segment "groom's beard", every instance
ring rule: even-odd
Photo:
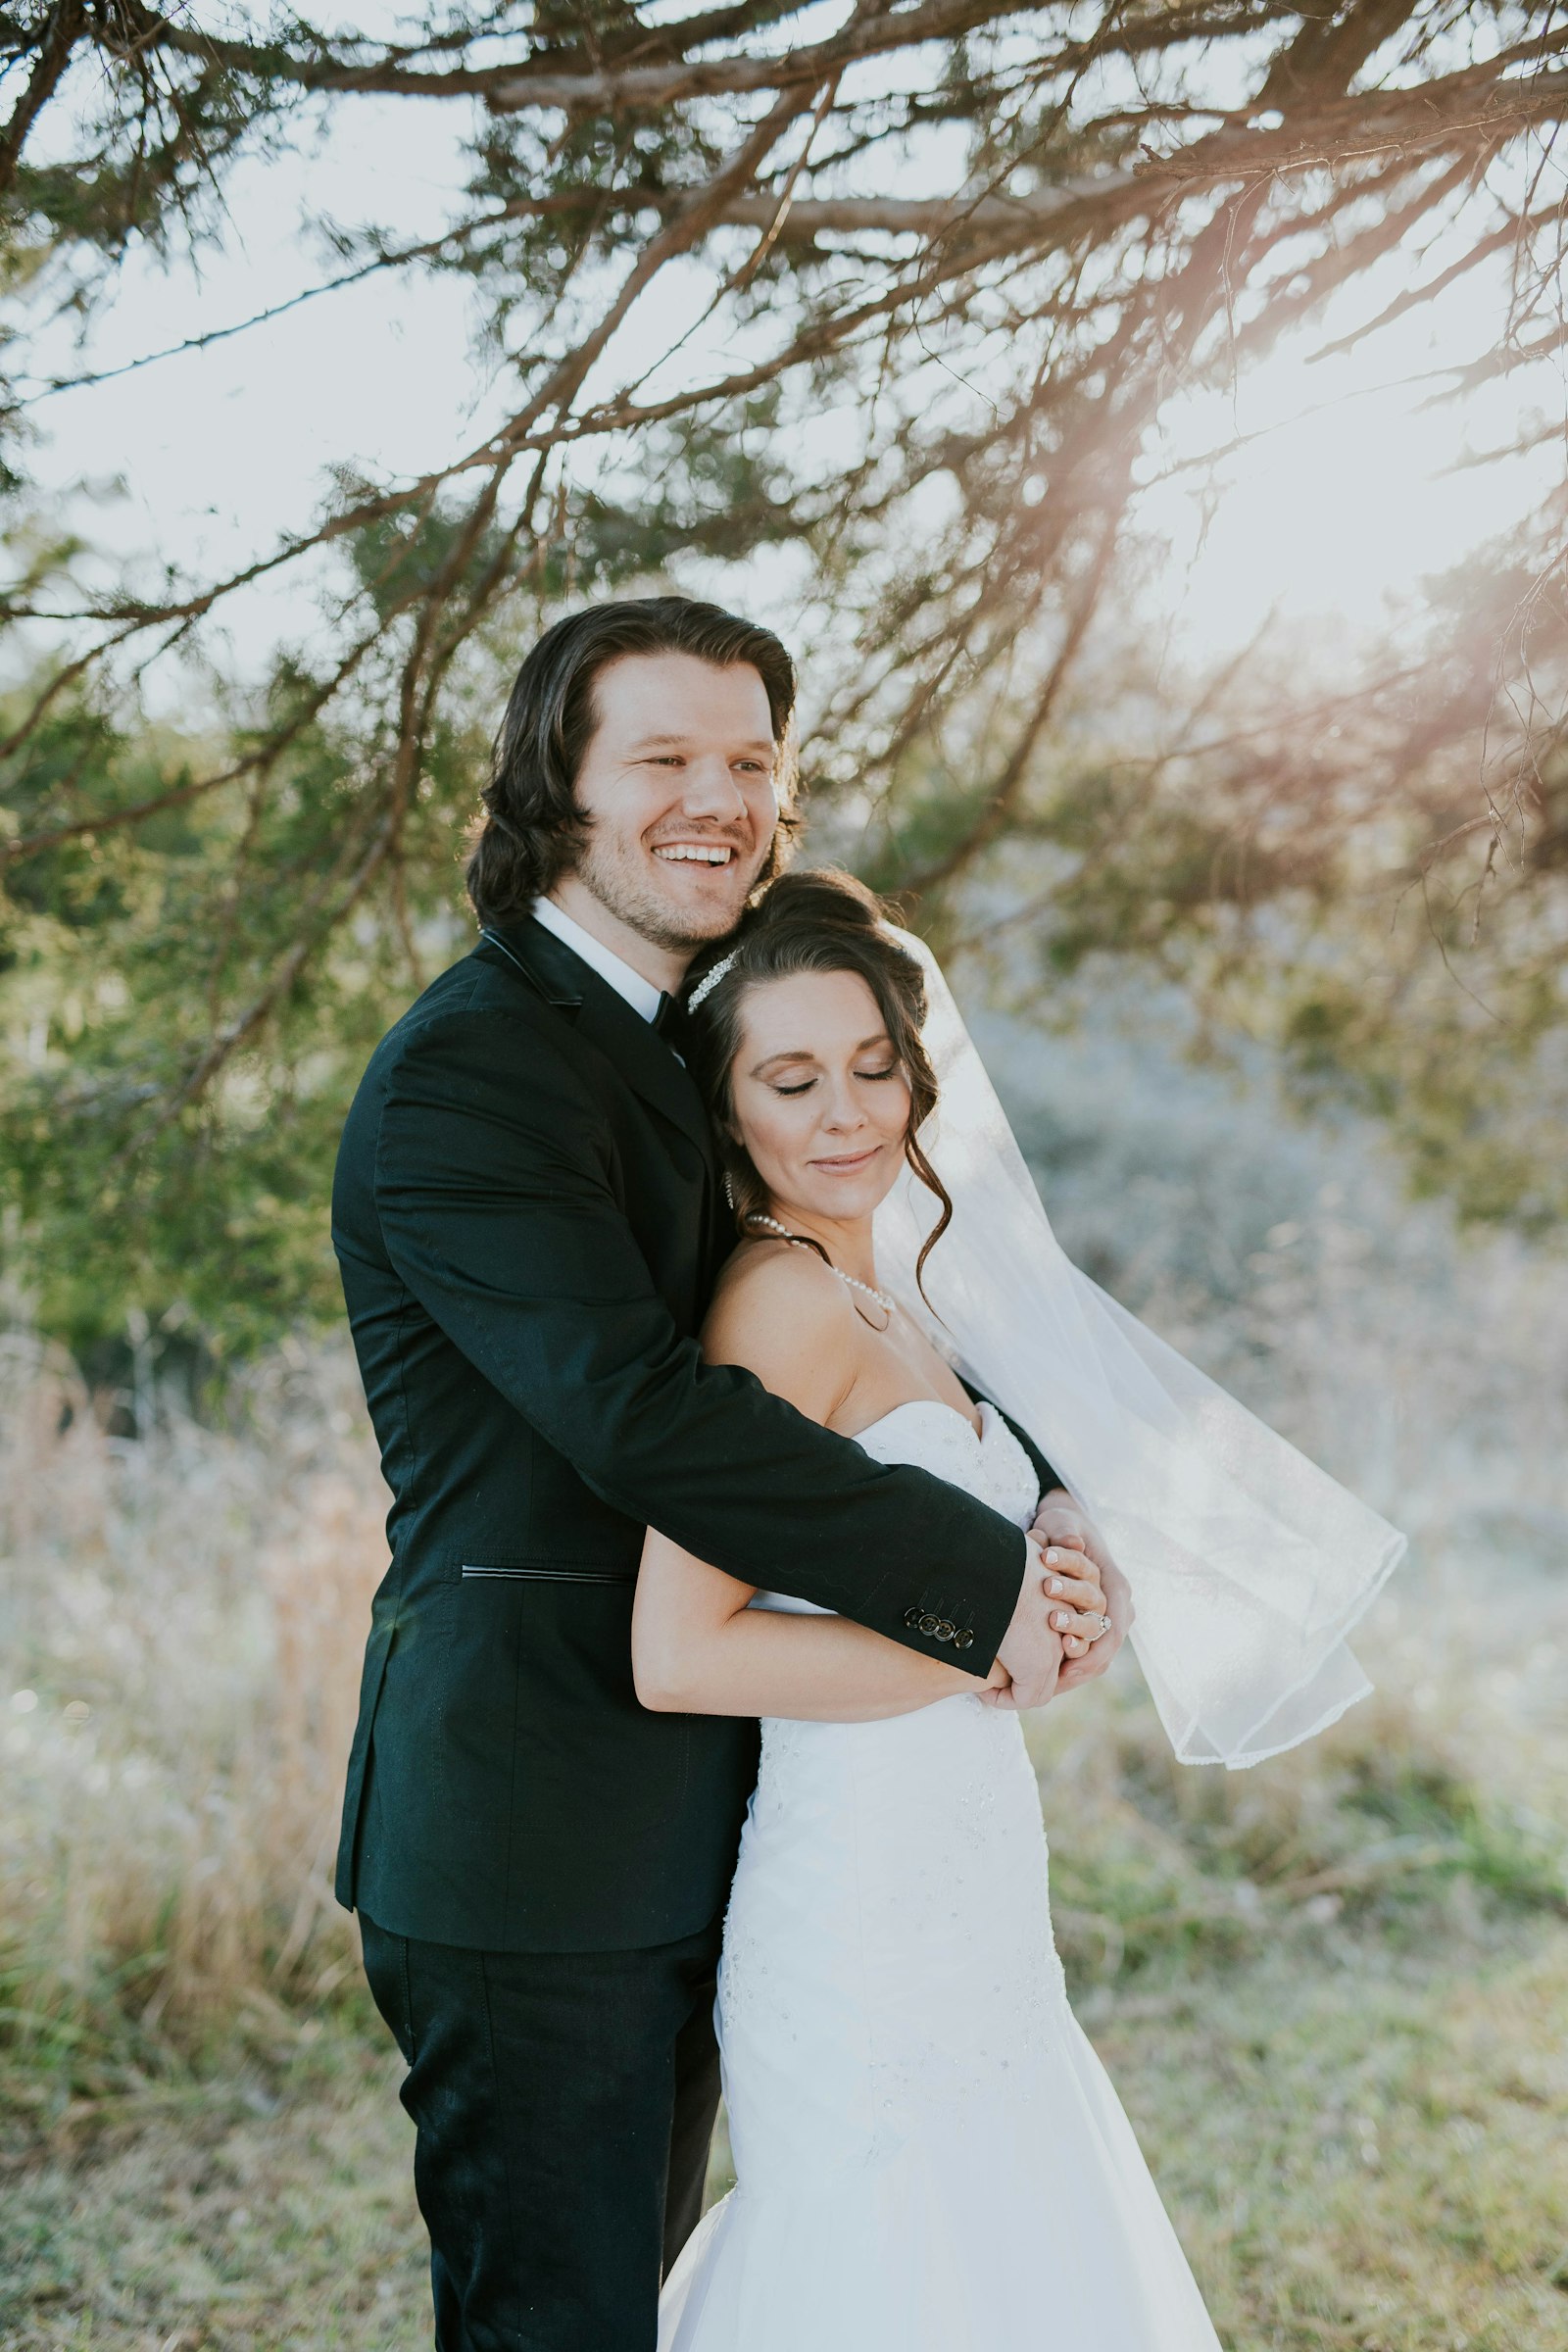
[[[716,890],[709,906],[675,905],[662,895],[656,882],[608,841],[590,834],[573,867],[578,880],[618,920],[662,952],[689,956],[735,929],[763,859],[729,843],[733,855],[722,891]]]

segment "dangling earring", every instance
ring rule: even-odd
[[[735,1197],[733,1184],[729,1173],[725,1171],[722,1181],[723,1194],[728,1206],[733,1212],[735,1205]]]

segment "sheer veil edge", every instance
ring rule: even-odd
[[[935,957],[912,934],[898,934],[925,970],[930,1004],[925,1033],[942,1097],[920,1139],[954,1200],[954,1222],[926,1263],[925,1284],[935,1317],[914,1288],[915,1257],[937,1212],[930,1193],[906,1175],[876,1215],[878,1272],[976,1386],[1022,1425],[1099,1525],[1129,1579],[1138,1611],[1132,1642],[1178,1759],[1242,1769],[1296,1745],[1325,1728],[1371,1690],[1346,1640],[1404,1554],[1405,1538],[1262,1423],[1074,1267],[1060,1249],[986,1070]]]

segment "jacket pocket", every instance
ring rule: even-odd
[[[520,1564],[462,1564],[460,1572],[462,1580],[487,1581],[502,1580],[604,1586],[630,1586],[636,1582],[636,1572],[579,1566],[564,1563],[533,1563]]]

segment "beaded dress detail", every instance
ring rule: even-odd
[[[737,2188],[709,2214],[676,2265],[661,2301],[660,2352],[991,2352],[1000,2343],[1051,2352],[1219,2352],[1216,2338],[1115,2093],[1069,2010],[1052,1934],[1040,1797],[1017,1717],[961,1694],[876,1724],[764,1721],[759,1779],[744,1832],[725,1931],[717,2012]],[[1037,1500],[1033,1467],[999,1414],[983,1404],[981,1433],[953,1407],[925,1401],[900,1406],[858,1436],[877,1460],[918,1463],[1027,1527]],[[764,1593],[752,1605],[810,1613],[809,1604]]]

